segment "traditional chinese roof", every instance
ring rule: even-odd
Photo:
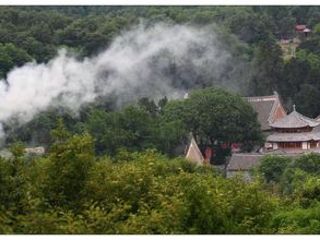
[[[277,150],[270,153],[265,154],[251,153],[245,153],[233,154],[231,157],[226,169],[228,171],[247,171],[253,168],[258,166],[260,164],[263,157],[269,155],[288,156],[292,157],[296,157],[300,155],[302,153],[287,153],[280,150]]]
[[[320,139],[320,132],[303,132],[299,133],[274,133],[268,136],[267,138],[267,142],[302,142],[315,140],[313,141],[319,141]]]
[[[285,112],[281,104],[281,102],[277,93],[275,91],[274,95],[266,96],[247,97],[246,99],[257,113],[257,117],[260,124],[262,130],[269,130],[271,129],[270,124],[275,121],[274,116],[274,112],[276,111],[277,107],[281,107],[283,110]]]
[[[189,145],[186,156],[185,157],[192,162],[199,163],[197,164],[202,164],[204,163],[204,159],[202,154],[193,136],[191,136],[190,144]]]
[[[227,171],[246,171],[258,165],[259,164],[261,159],[264,155],[262,154],[233,154],[230,159],[229,163],[227,167]]]
[[[295,106],[294,105],[294,110],[288,115],[284,117],[279,120],[275,121],[274,123],[270,124],[271,127],[276,128],[281,128],[285,129],[294,128],[315,127],[319,125],[320,123],[320,122],[317,121],[313,119],[307,117],[299,113],[295,110]]]

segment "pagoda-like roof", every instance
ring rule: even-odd
[[[315,141],[319,141],[320,139],[320,132],[316,132],[312,131],[313,132],[290,133],[274,133],[268,136],[266,140],[268,141],[266,142],[300,142]]]
[[[273,128],[281,128],[285,129],[294,128],[315,127],[319,125],[320,123],[320,122],[313,119],[307,117],[297,112],[294,106],[294,109],[290,114],[271,124],[269,125]]]

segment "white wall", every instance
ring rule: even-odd
[[[279,149],[278,148],[278,144],[276,143],[271,144],[273,145],[273,150]]]
[[[308,143],[307,142],[303,142],[302,145],[302,149],[305,149],[303,150],[308,149]]]

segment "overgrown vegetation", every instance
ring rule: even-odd
[[[280,198],[283,206],[279,208],[279,211],[273,216],[272,227],[276,233],[309,233],[318,234],[320,230],[319,225],[320,218],[318,212],[320,200],[319,196],[320,190],[319,180],[320,154],[314,153],[293,157],[267,156],[263,159],[261,164],[258,168],[258,173],[261,177],[261,183],[264,184],[263,188],[266,189],[276,195]]]
[[[0,228],[0,233],[266,233],[271,232],[270,223],[277,202],[276,198],[261,190],[257,183],[247,184],[239,179],[227,180],[214,171],[212,167],[200,167],[188,162],[184,159],[170,159],[152,150],[130,153],[126,151],[122,151],[112,158],[106,156],[98,157],[93,154],[93,139],[88,135],[70,135],[61,124],[53,133],[54,142],[48,154],[39,158],[28,159],[18,152],[10,159],[0,159],[0,179],[1,183],[0,202],[1,209]],[[21,149],[18,144],[14,149]]]
[[[230,147],[230,143],[243,143],[246,152],[263,141],[254,111],[239,95],[222,90],[199,79],[196,88],[185,100],[169,100],[164,96],[158,101],[144,98],[120,109],[115,107],[115,100],[111,98],[98,100],[83,107],[78,116],[72,115],[69,110],[52,108],[37,115],[33,120],[22,126],[11,122],[4,126],[13,157],[0,159],[0,233],[320,233],[320,185],[319,181],[320,165],[320,154],[309,154],[294,158],[275,156],[267,156],[256,171],[256,180],[249,183],[240,178],[225,179],[210,166],[196,166],[177,156],[182,153],[190,131],[194,133],[201,149],[210,146],[218,152],[220,145]],[[320,79],[320,30],[319,7],[253,7],[0,7],[0,79],[5,79],[10,70],[31,61],[45,63],[55,56],[58,49],[64,47],[77,54],[78,58],[94,56],[107,47],[118,34],[143,21],[150,25],[159,22],[165,22],[200,26],[213,24],[221,41],[227,45],[231,55],[241,61],[248,77],[243,95],[268,95],[277,89],[289,111],[293,101],[298,111],[310,117],[319,115]],[[296,57],[284,58],[278,42],[281,38],[294,38],[294,24],[308,24],[313,30],[311,36],[302,40],[296,51]],[[44,145],[49,151],[42,157],[24,156],[23,144]]]
[[[320,154],[308,154],[295,159],[270,156],[263,159],[254,182],[246,182],[240,177],[226,179],[210,166],[199,166],[191,163],[182,158],[169,158],[153,150],[147,150],[140,152],[130,152],[123,150],[113,157],[95,155],[93,138],[89,134],[71,135],[60,122],[53,132],[53,144],[46,156],[29,158],[23,155],[21,144],[11,146],[15,156],[9,159],[0,159],[0,209],[0,233],[172,233],[319,233],[319,191],[320,187],[318,178]]]

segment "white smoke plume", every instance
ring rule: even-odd
[[[52,106],[65,107],[70,108],[76,112],[85,103],[92,102],[99,96],[116,96],[119,105],[125,102],[131,101],[143,96],[157,98],[165,95],[172,98],[183,95],[187,89],[196,85],[200,86],[229,78],[226,74],[226,67],[232,59],[231,55],[223,49],[222,44],[217,40],[217,36],[211,28],[196,28],[191,26],[158,24],[147,27],[142,24],[116,37],[108,48],[97,56],[80,60],[63,49],[58,52],[57,56],[46,64],[37,64],[33,62],[12,70],[0,83],[0,135],[4,135],[1,124],[15,118],[20,123],[25,123],[29,121],[38,113]],[[227,72],[233,72],[230,68]]]

